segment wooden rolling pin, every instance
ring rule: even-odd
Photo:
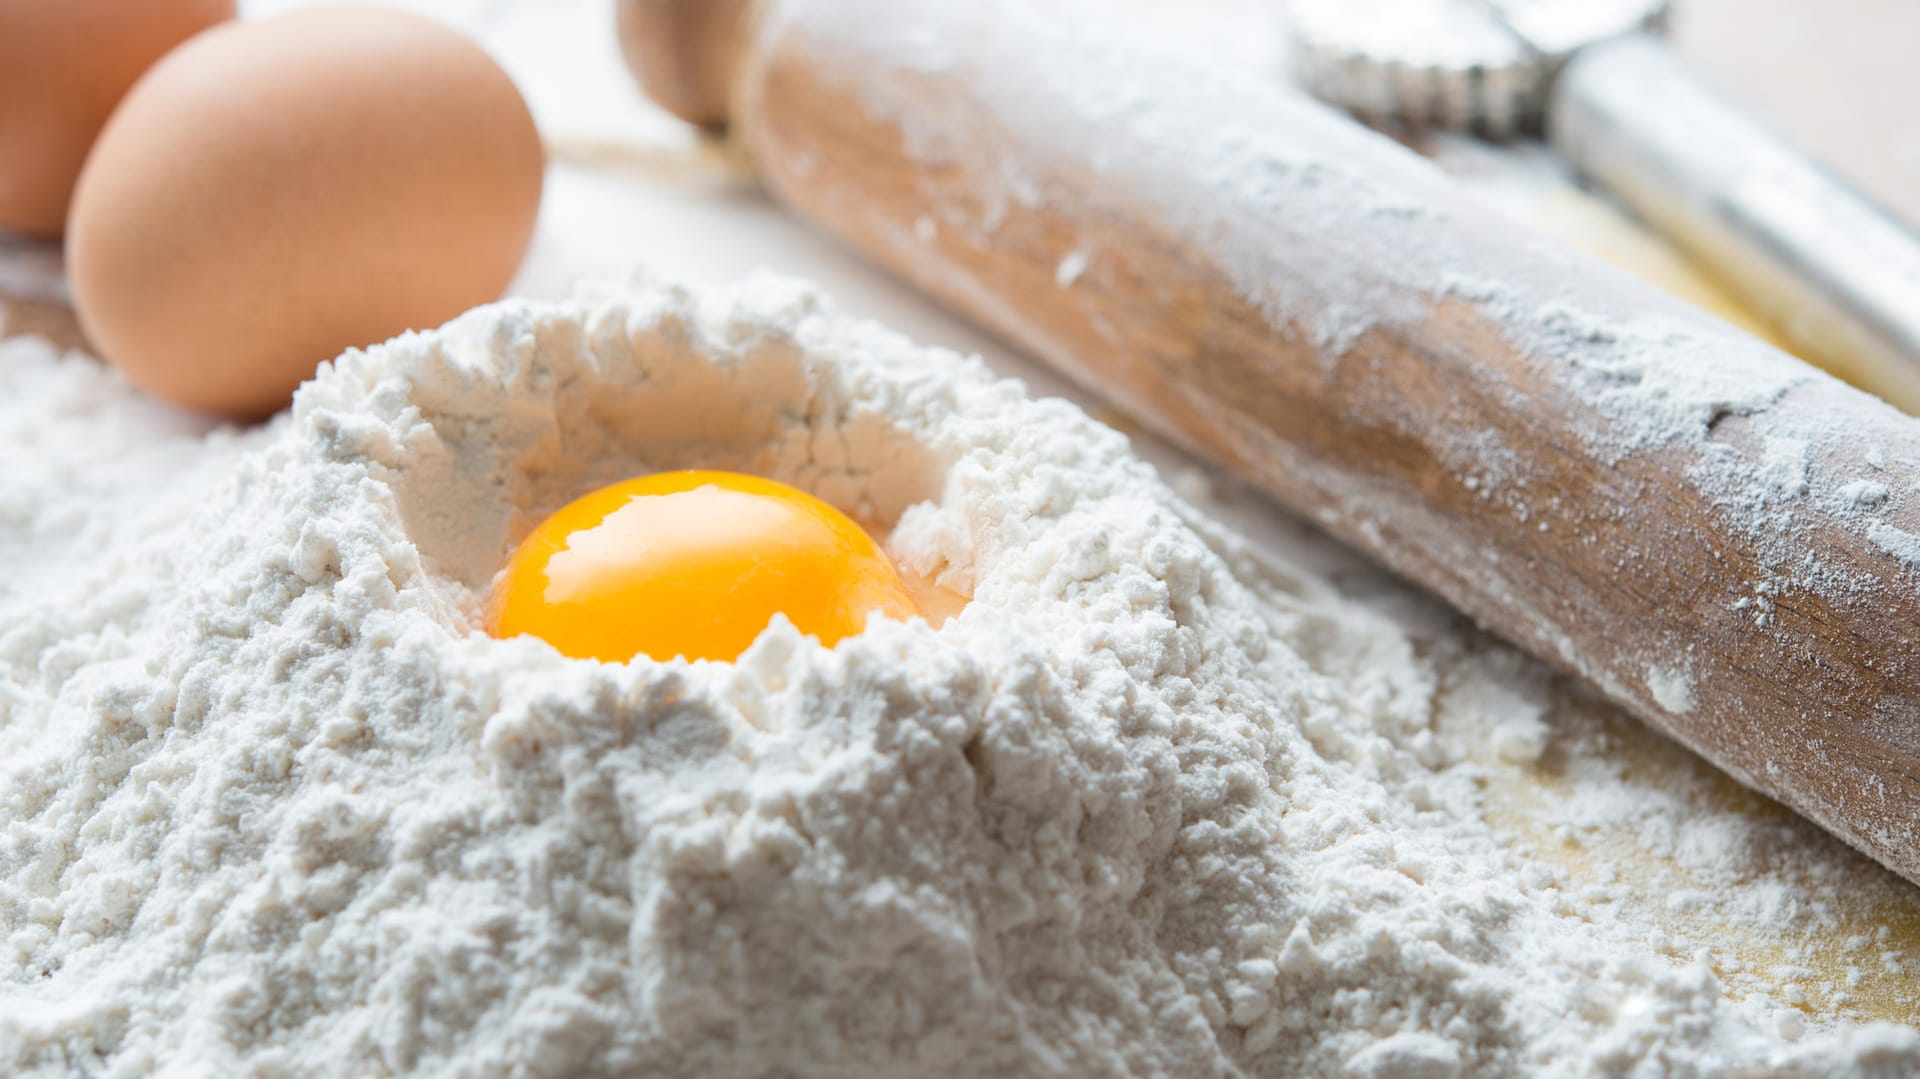
[[[1920,423],[1754,339],[1477,208],[1416,155],[1266,81],[1136,42],[1103,42],[1096,15],[1080,24],[1014,0],[622,0],[621,35],[631,65],[660,103],[699,125],[730,128],[774,196],[831,233],[1326,528],[1902,874],[1920,881]]]

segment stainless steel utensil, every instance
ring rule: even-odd
[[[1688,69],[1660,37],[1669,13],[1669,0],[1292,0],[1298,76],[1313,93],[1371,122],[1472,131],[1497,140],[1540,131],[1573,168],[1714,271],[1755,312],[1775,324],[1804,353],[1884,386],[1915,386],[1903,406],[1920,401],[1920,235]]]

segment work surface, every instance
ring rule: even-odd
[[[702,141],[641,100],[619,67],[607,4],[590,0],[507,3],[413,3],[469,27],[496,51],[523,85],[549,141],[554,162],[535,245],[512,292],[531,297],[564,297],[580,277],[624,276],[636,266],[698,283],[722,283],[764,267],[818,280],[842,310],[880,320],[921,341],[983,354],[996,370],[1025,379],[1036,393],[1070,396],[1104,419],[1117,420],[1096,401],[944,312],[768,204],[725,150]],[[1920,133],[1908,115],[1913,78],[1905,51],[1920,33],[1920,11],[1896,0],[1849,0],[1819,7],[1785,0],[1698,0],[1677,28],[1681,42],[1701,63],[1911,217],[1920,220]],[[1701,814],[1749,815],[1821,852],[1811,875],[1858,874],[1834,939],[1878,938],[1889,963],[1865,972],[1814,947],[1804,990],[1816,1005],[1843,993],[1842,1014],[1913,1021],[1915,996],[1898,956],[1920,945],[1920,904],[1906,886],[1744,792],[1670,745],[1566,691],[1565,709],[1583,714],[1581,730],[1617,746],[1617,782],[1695,806]],[[1654,864],[1629,823],[1581,847],[1561,843],[1559,803],[1582,778],[1562,774],[1550,752],[1536,774],[1492,794],[1491,809],[1524,842],[1553,853],[1573,879],[1632,892],[1641,880],[1674,886],[1669,867]],[[1323,566],[1394,608],[1419,607],[1421,601],[1384,582],[1283,514],[1270,510],[1144,438],[1138,447],[1177,480],[1214,495],[1221,510],[1292,557]],[[47,250],[14,247],[0,257],[0,290],[16,295],[6,328],[64,335],[56,262]],[[1712,939],[1729,975],[1774,969],[1777,946],[1701,901],[1673,907],[1673,929]],[[1205,15],[1168,17],[1170,30],[1250,65],[1277,62],[1272,39]],[[1222,4],[1246,17],[1257,5]],[[1668,895],[1644,895],[1640,901],[1660,905]]]

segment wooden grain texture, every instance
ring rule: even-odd
[[[22,336],[34,336],[46,339],[62,350],[92,351],[71,309],[64,304],[49,300],[0,293],[0,339]]]
[[[1807,493],[1788,528],[1750,527],[1698,481],[1701,449],[1678,443],[1619,450],[1622,421],[1594,405],[1572,364],[1541,363],[1487,307],[1415,290],[1363,249],[1335,242],[1297,249],[1272,241],[1272,202],[1196,180],[1186,197],[1210,199],[1209,213],[1245,227],[1199,232],[1167,210],[1168,195],[1111,166],[1137,134],[1126,122],[1056,140],[1037,138],[1021,111],[1049,104],[1023,93],[1022,72],[970,64],[965,41],[943,40],[938,64],[864,55],[843,30],[867,20],[934,18],[931,0],[778,0],[746,43],[733,91],[732,120],[772,193],[823,228],[1335,533],[1704,755],[1745,783],[1785,802],[1908,878],[1920,880],[1920,590],[1914,574],[1826,500],[1853,465],[1835,447],[1877,446],[1886,486],[1901,492],[1920,482],[1920,424],[1835,381],[1810,379],[1755,415],[1726,414],[1701,433],[1720,452],[1757,462],[1773,434],[1811,429],[1846,432],[1846,441],[1813,447]],[[1499,238],[1508,226],[1422,180],[1417,185],[1481,279],[1604,309],[1643,304],[1676,319],[1704,319],[1602,271]],[[1306,103],[1262,102],[1261,124],[1299,159],[1333,153],[1348,172],[1392,184],[1411,173],[1403,149],[1362,138]],[[1278,291],[1311,296],[1329,278],[1360,283],[1352,302],[1378,304],[1383,316],[1358,339],[1336,341],[1247,297],[1248,253],[1258,254]],[[1517,471],[1502,495],[1461,456],[1462,441],[1499,447]],[[1761,371],[1780,362],[1772,351],[1701,321]],[[1903,496],[1884,519],[1912,532],[1920,508]],[[1657,692],[1661,670],[1684,671],[1688,693]],[[1072,65],[1071,50],[1050,41],[1035,64]],[[1248,104],[1244,98],[1192,117],[1197,128]],[[1007,198],[1006,176],[1018,175],[1023,197]],[[1356,200],[1352,227],[1373,227]],[[1425,317],[1386,317],[1414,303]]]

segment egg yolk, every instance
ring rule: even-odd
[[[919,614],[895,567],[868,534],[843,513],[805,492],[771,480],[723,471],[681,471],[653,474],[600,489],[560,509],[532,532],[515,552],[490,601],[487,628],[494,637],[538,636],[567,656],[619,662],[636,657],[734,660],[778,613],[827,646],[862,630],[872,612],[903,620]]]

